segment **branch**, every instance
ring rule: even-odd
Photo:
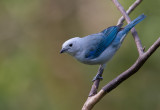
[[[146,52],[144,52],[139,38],[135,29],[135,28],[131,30],[134,37],[134,39],[136,43],[137,49],[139,53],[139,56],[135,63],[127,70],[122,73],[114,79],[107,84],[97,93],[97,92],[99,85],[100,80],[96,80],[92,86],[91,92],[89,93],[93,95],[90,95],[87,100],[84,104],[82,110],[91,110],[97,102],[98,102],[108,93],[114,89],[120,84],[134,74],[140,69],[147,60],[157,49],[160,45],[160,36],[157,40]],[[128,23],[131,21],[128,15],[127,14],[128,12],[128,14],[132,12],[137,6],[138,5],[140,4],[142,0],[136,0],[136,1],[127,11],[127,13],[125,11],[121,5],[117,0],[112,0],[115,4],[118,9],[120,10],[124,17],[124,18],[122,17],[119,19],[118,24],[123,22],[125,18]],[[103,71],[102,72],[103,74]]]
[[[98,102],[108,93],[114,89],[120,84],[134,74],[140,69],[147,60],[156,50],[160,45],[160,36],[157,41],[149,48],[147,52],[146,52],[137,59],[136,61],[129,69],[122,73],[114,79],[111,81],[106,85],[95,95],[91,97],[88,97],[88,98],[83,107],[82,110],[91,110],[97,102]]]
[[[100,81],[100,79],[96,79],[98,80],[95,80],[91,88],[89,95],[89,97],[94,96],[96,94],[97,94],[98,89]],[[100,68],[103,66],[101,64],[98,70],[97,75],[99,74],[102,78],[102,76],[104,69]]]
[[[142,1],[142,0],[136,0],[129,8],[126,12],[128,16],[129,15]],[[123,15],[118,21],[117,25],[122,24],[123,23],[125,19]]]
[[[135,41],[139,55],[142,55],[143,53],[143,48],[140,40],[137,33],[135,28],[132,28],[131,31]],[[118,1],[119,0],[112,0],[116,6],[122,14],[127,22],[129,24],[131,21],[130,17],[128,16],[126,12],[122,6]],[[140,0],[138,0],[138,1],[139,1]]]
[[[101,89],[104,91],[106,92],[104,93],[108,93],[115,88],[121,83],[127,79],[139,70],[147,60],[156,50],[160,45],[160,36],[155,43],[149,48],[147,52],[146,52],[137,59],[136,61],[129,69],[122,73],[106,85]]]

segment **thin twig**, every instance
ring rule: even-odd
[[[143,48],[139,37],[134,27],[133,29],[132,27],[131,31],[135,41],[139,55],[139,56],[143,54],[144,52],[143,53]],[[121,12],[128,24],[132,21],[131,20],[127,13],[126,12],[123,7],[118,1],[119,0],[112,0],[113,2],[116,6],[120,12]]]
[[[142,2],[142,0],[136,0],[128,9],[126,12],[128,15]],[[123,23],[125,19],[123,15],[121,18],[119,18],[117,25],[118,25]]]
[[[96,79],[93,84],[90,91],[89,96],[90,97],[95,95],[96,94],[97,94],[98,89],[100,81],[100,79]],[[98,70],[97,75],[99,74],[102,78],[103,70],[105,69],[102,69],[102,65],[101,64]]]

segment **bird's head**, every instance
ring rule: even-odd
[[[80,47],[79,42],[80,38],[78,37],[74,37],[76,38],[72,38],[68,40],[63,43],[62,48],[60,52],[61,53],[67,53],[73,56],[79,51]]]

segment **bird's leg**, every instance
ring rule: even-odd
[[[102,75],[104,70],[105,64],[102,65],[101,64],[96,75],[93,79],[92,82],[93,82],[98,79],[101,80],[103,79]]]

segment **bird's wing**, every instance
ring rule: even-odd
[[[93,46],[90,45],[91,48],[88,48],[88,51],[86,51],[85,56],[85,58],[93,59],[99,56],[112,42],[115,38],[118,32],[119,32],[120,26],[114,26],[110,27],[106,29],[101,32],[102,34],[96,36],[94,35],[95,37],[99,37],[96,39],[100,38],[101,39],[93,42],[95,42],[94,45],[94,49]],[[93,36],[91,35],[89,36],[87,37],[89,37]],[[92,42],[91,40],[90,42]]]

